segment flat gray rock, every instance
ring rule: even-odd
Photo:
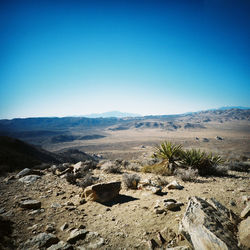
[[[47,248],[54,244],[57,244],[59,240],[54,234],[48,233],[50,234],[45,233],[41,233],[26,241],[21,247],[21,249],[36,249]]]
[[[88,232],[87,230],[83,229],[73,229],[75,230],[71,231],[70,236],[67,240],[67,242],[73,244],[77,241],[83,239],[85,239],[86,235]]]
[[[31,184],[35,182],[42,177],[38,176],[39,175],[28,175],[26,176],[25,176],[19,179],[20,182],[27,184]]]
[[[57,242],[59,243],[53,245],[46,249],[49,250],[72,250],[74,249],[73,246],[65,242],[61,241]]]
[[[22,170],[16,175],[16,178],[20,178],[28,175],[32,173],[32,170],[28,168],[26,168]]]
[[[19,206],[22,208],[29,209],[37,209],[41,208],[41,202],[36,200],[27,200],[19,202]]]

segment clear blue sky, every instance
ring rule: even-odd
[[[1,0],[0,8],[0,118],[43,116],[69,116],[117,110],[124,112],[144,114],[171,114],[227,106],[250,106],[250,1],[234,0],[202,0],[142,1],[137,0],[123,1],[52,1],[24,1]]]

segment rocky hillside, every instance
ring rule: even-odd
[[[5,136],[0,136],[0,172],[13,171],[17,169],[21,169],[25,167],[33,167],[45,163],[53,163],[58,164],[66,161],[69,162],[76,162],[80,160],[93,159],[92,157],[88,155],[83,152],[76,150],[71,150],[63,151],[57,154],[52,153],[45,150],[41,148],[31,145],[20,140]]]
[[[49,165],[47,169],[41,170],[24,169],[20,172],[0,178],[0,249],[125,249],[197,249],[246,249],[250,247],[248,238],[250,228],[249,224],[250,204],[249,173],[232,171],[225,177],[197,177],[193,182],[184,182],[175,176],[159,176],[140,172],[142,165],[153,164],[152,160],[144,158],[140,161],[126,161],[120,160],[112,161],[104,160],[98,163],[91,161],[85,161],[74,164]]]

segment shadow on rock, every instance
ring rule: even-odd
[[[129,202],[137,200],[140,200],[137,198],[135,198],[131,196],[123,195],[119,194],[119,195],[112,200],[113,201],[103,202],[99,202],[102,204],[106,206],[112,207],[113,205],[126,203]]]

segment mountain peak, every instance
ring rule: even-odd
[[[84,116],[84,117],[91,118],[98,118],[102,117],[103,118],[114,117],[118,118],[133,117],[137,117],[141,116],[140,114],[128,113],[117,111],[111,111],[107,112],[101,113],[96,113],[85,115]]]

